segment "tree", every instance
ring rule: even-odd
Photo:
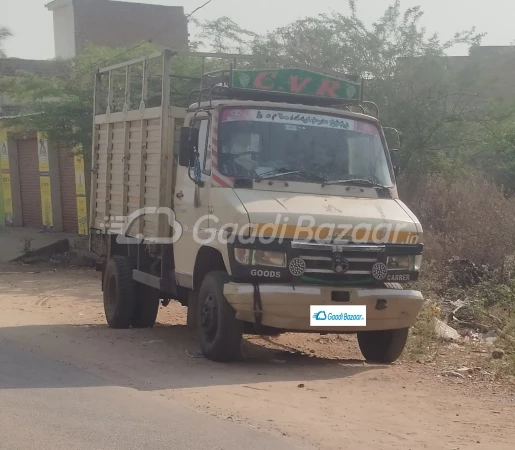
[[[12,35],[10,31],[5,27],[0,27],[0,58],[5,58],[6,56],[5,52],[3,50],[3,42],[4,40]]]
[[[48,78],[32,74],[26,74],[0,79],[0,89],[24,106],[20,118],[10,120],[10,125],[21,132],[35,130],[46,133],[49,139],[66,143],[70,148],[80,146],[87,150],[91,145],[93,93],[94,71],[104,62],[108,64],[119,62],[121,58],[115,57],[123,51],[102,47],[91,47],[74,59],[64,62],[56,61],[61,67],[61,76],[53,78]],[[132,52],[127,52],[124,58],[129,58],[150,52],[154,47],[143,46]]]
[[[358,11],[354,0],[349,0],[350,15],[346,15],[339,13],[321,14],[316,17],[301,19],[257,39],[254,44],[254,52],[287,57],[303,63],[347,73],[356,74],[366,78],[384,78],[392,76],[400,58],[410,58],[426,56],[443,56],[447,50],[457,44],[479,45],[482,36],[473,29],[456,33],[452,39],[441,43],[437,34],[428,37],[425,30],[420,24],[423,13],[419,7],[410,8],[402,12],[400,6],[400,0],[396,0],[393,5],[387,7],[380,19],[368,28],[358,16]]]
[[[190,21],[196,26],[200,28],[199,36],[200,40],[195,42],[195,47],[203,46],[216,53],[245,53],[251,50],[252,45],[252,41],[258,37],[255,33],[240,27],[232,20],[228,17],[221,17],[217,19],[200,22],[194,18]]]
[[[333,13],[302,19],[256,39],[253,44],[254,53],[279,56],[321,68],[359,76],[366,79],[365,97],[379,105],[383,124],[397,128],[403,133],[404,149],[402,154],[405,168],[413,174],[420,169],[442,171],[449,166],[449,159],[460,155],[462,133],[451,131],[455,124],[471,121],[471,99],[475,99],[475,90],[461,86],[458,74],[445,64],[445,52],[456,44],[480,45],[482,35],[472,29],[455,33],[454,38],[442,42],[437,35],[428,35],[420,23],[423,13],[419,6],[402,11],[399,0],[387,7],[378,21],[368,26],[359,18],[356,2],[349,0],[350,14]],[[456,151],[450,152],[449,145]]]
[[[7,77],[0,80],[0,90],[24,106],[19,118],[10,119],[10,125],[21,133],[27,130],[36,130],[46,133],[49,139],[65,143],[69,148],[82,147],[88,154],[91,147],[94,72],[100,67],[107,66],[159,51],[159,47],[146,43],[131,49],[115,49],[104,47],[90,47],[72,60],[55,62],[61,65],[61,76],[53,78],[47,78],[32,74],[25,74],[14,77]],[[184,58],[175,58],[173,62],[174,73],[193,79],[176,79],[172,84],[172,98],[176,105],[186,106],[189,92],[199,86],[201,70],[201,61]],[[149,64],[149,97],[147,106],[153,106],[161,102],[161,64]],[[131,109],[138,109],[141,96],[141,67],[134,69],[131,74],[132,83],[131,90]],[[112,105],[119,110],[123,107],[125,82],[116,82]],[[101,95],[101,107],[105,108],[106,90]],[[124,75],[124,69],[114,75],[118,76]],[[207,62],[206,69],[211,67]]]
[[[419,7],[402,10],[398,0],[386,8],[379,20],[368,27],[359,17],[355,1],[349,0],[349,14],[333,13],[302,19],[261,36],[240,27],[227,17],[196,23],[200,30],[198,36],[200,40],[192,44],[193,48],[205,48],[218,52],[252,53],[256,55],[281,57],[317,67],[360,76],[366,79],[365,97],[379,105],[382,123],[400,129],[403,139],[402,156],[406,174],[415,179],[423,172],[454,173],[466,164],[481,164],[489,159],[483,154],[486,140],[504,141],[498,138],[499,133],[490,131],[492,123],[509,120],[511,112],[492,106],[486,97],[478,94],[483,91],[476,78],[470,76],[471,71],[457,70],[445,57],[446,51],[457,44],[479,45],[482,37],[474,28],[456,33],[452,39],[442,42],[437,35],[429,35],[420,24],[423,13]],[[93,68],[151,51],[153,46],[145,44],[130,52],[100,48],[89,49],[70,64],[68,78],[64,80],[45,80],[32,76],[11,80],[11,88],[14,96],[31,99],[33,109],[46,114],[25,118],[51,135],[86,144],[90,140]],[[200,62],[179,58],[173,62],[177,73],[198,77],[201,71]],[[193,83],[178,80],[172,85],[175,104],[185,104]],[[206,71],[220,68],[219,63],[208,59],[205,66]],[[160,80],[155,77],[150,81],[159,86]]]

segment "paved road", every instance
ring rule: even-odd
[[[160,397],[158,394],[109,385],[108,381],[77,368],[38,355],[20,347],[16,343],[0,338],[0,450],[60,450],[77,450],[182,449],[195,450],[236,449],[293,449],[291,441],[210,416],[193,412]]]

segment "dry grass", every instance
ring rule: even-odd
[[[410,330],[410,336],[405,350],[404,357],[412,361],[424,359],[426,357],[434,354],[437,350],[439,342],[436,335],[434,325],[434,319],[440,317],[440,309],[436,302],[429,300],[427,300],[418,316],[416,325]]]
[[[515,253],[515,198],[507,199],[499,188],[479,173],[472,171],[457,179],[449,179],[438,176],[427,176],[414,182],[401,182],[400,194],[413,210],[425,228],[426,259],[441,262],[456,257],[469,259],[478,264],[502,265],[506,255]],[[405,197],[401,195],[409,192]]]
[[[449,324],[459,329],[472,328],[476,325],[488,329],[494,330],[500,335],[496,345],[506,351],[505,359],[490,362],[490,366],[500,376],[515,376],[515,276],[515,269],[512,269],[515,252],[515,198],[506,198],[500,189],[478,172],[471,171],[465,175],[452,179],[436,176],[428,176],[411,182],[401,181],[401,196],[419,218],[424,228],[425,253],[421,279],[416,286],[423,292],[427,301],[412,332],[406,355],[409,359],[426,359],[437,353],[441,344],[434,334],[433,321],[435,317],[453,319],[452,313],[457,303],[465,303],[466,307],[461,312],[466,316]],[[479,274],[467,284],[459,283],[461,266],[449,264],[453,257],[471,261]]]

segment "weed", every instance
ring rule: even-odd
[[[22,243],[22,249],[21,249],[23,256],[29,256],[32,251],[32,243],[34,239],[28,236],[26,236],[20,239]]]
[[[433,301],[427,300],[418,316],[416,324],[410,331],[410,336],[407,345],[405,355],[408,359],[415,360],[432,353],[437,346],[438,340],[435,331],[434,320],[439,317],[441,312],[439,306]]]

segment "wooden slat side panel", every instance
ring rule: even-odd
[[[143,188],[144,196],[144,207],[159,207],[159,194],[161,167],[162,162],[161,151],[161,119],[153,119],[147,121],[146,148],[146,157],[144,161],[144,184]],[[143,235],[151,237],[156,237],[158,231],[157,227],[158,219],[158,215],[146,215],[144,220]]]
[[[109,216],[127,216],[144,207],[156,207],[168,205],[160,205],[160,196],[162,196],[163,186],[172,186],[172,176],[173,165],[169,160],[174,158],[179,144],[180,128],[184,122],[182,118],[170,118],[170,128],[166,140],[173,143],[170,148],[162,142],[163,125],[160,117],[153,109],[152,114],[144,113],[138,117],[134,114],[125,115],[111,114],[96,121],[98,130],[97,165],[94,180],[95,186],[94,205],[94,227],[101,228],[106,222],[106,211]],[[147,215],[141,222],[135,221],[130,233],[133,237],[141,232],[148,237],[156,237],[159,231],[159,217],[155,215]],[[165,200],[171,204],[171,192]],[[166,172],[162,169],[166,163]],[[168,153],[163,156],[163,149]]]
[[[109,216],[114,217],[125,216],[123,209],[124,177],[125,136],[125,122],[117,122],[112,125],[111,147],[109,179]]]
[[[143,137],[142,132],[146,125],[140,120],[129,121],[128,152],[127,174],[126,199],[127,215],[130,215],[140,209],[140,182],[142,167],[142,142]],[[137,235],[139,228],[139,220],[136,221],[131,229],[131,235]]]

